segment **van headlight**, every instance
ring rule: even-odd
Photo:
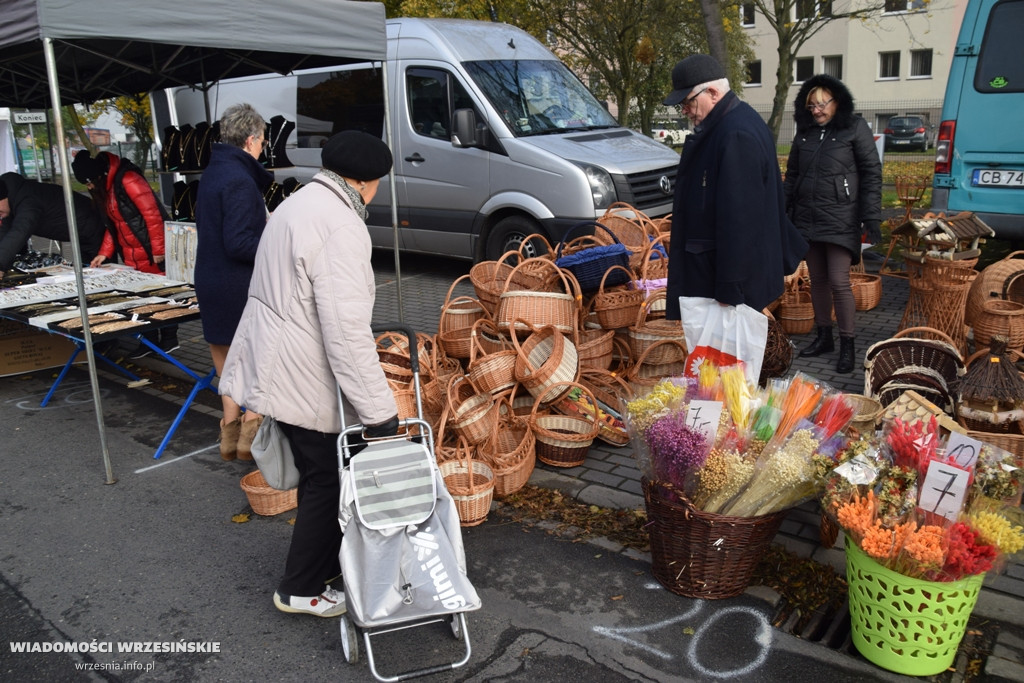
[[[573,162],[582,169],[587,178],[591,189],[593,201],[595,209],[604,209],[608,207],[616,201],[616,193],[613,181],[609,173],[603,169],[593,165],[577,162]]]

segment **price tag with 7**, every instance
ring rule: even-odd
[[[940,515],[952,521],[957,521],[964,504],[971,475],[969,471],[950,464],[932,460],[929,465],[920,489],[919,502],[919,507],[930,512]]]
[[[689,428],[703,434],[709,445],[714,442],[724,404],[718,401],[694,400],[689,403],[686,423]]]

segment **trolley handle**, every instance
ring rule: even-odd
[[[393,323],[371,325],[372,333],[376,335],[386,332],[399,332],[403,333],[407,336],[409,343],[409,352],[411,369],[414,374],[419,374],[419,359],[417,347],[417,335],[414,329],[409,325],[404,323],[397,322]]]

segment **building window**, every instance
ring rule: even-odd
[[[822,69],[823,73],[833,77],[839,80],[842,80],[842,73],[843,59],[842,55],[834,55],[832,56],[824,56],[823,59]]]
[[[801,82],[806,81],[814,75],[814,57],[801,57],[796,59],[796,71],[795,82]]]
[[[745,27],[753,27],[755,24],[755,5],[752,3],[744,3],[740,5],[741,21],[741,25]]]
[[[893,13],[924,10],[927,0],[885,0],[884,9],[884,13]]]
[[[900,75],[900,52],[897,51],[893,52],[879,52],[879,71],[878,75],[879,79],[898,79]]]
[[[745,85],[750,86],[760,86],[762,83],[762,72],[761,70],[762,64],[760,60],[756,61],[748,62],[746,66],[747,78]]]
[[[817,17],[828,17],[832,15],[832,0],[796,0],[794,11],[796,20],[809,19],[813,19]]]
[[[932,61],[933,49],[920,49],[918,50],[911,50],[910,57],[911,55],[910,77],[915,78],[924,78],[932,76]]]

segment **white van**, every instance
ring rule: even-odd
[[[1024,0],[968,0],[951,65],[936,146],[932,210],[953,213],[973,211],[1003,239],[1024,241],[1024,128],[1021,124],[1024,107]]]
[[[600,217],[613,202],[625,202],[656,218],[671,212],[678,153],[618,123],[559,59],[529,34],[505,23],[401,18],[388,21],[387,78],[397,185],[400,250],[490,261],[519,245],[527,234],[542,233],[556,246],[570,225]],[[319,167],[321,145],[334,132],[357,128],[385,137],[380,63],[223,82],[209,90],[210,117],[214,119],[229,105],[247,101],[268,119],[278,114],[295,123],[286,151],[294,167],[274,171],[278,182],[291,176],[304,183]],[[202,94],[189,88],[169,90],[169,121],[160,121],[158,106],[156,129],[208,120]],[[391,193],[386,177],[370,208],[369,228],[376,247],[392,247]]]

